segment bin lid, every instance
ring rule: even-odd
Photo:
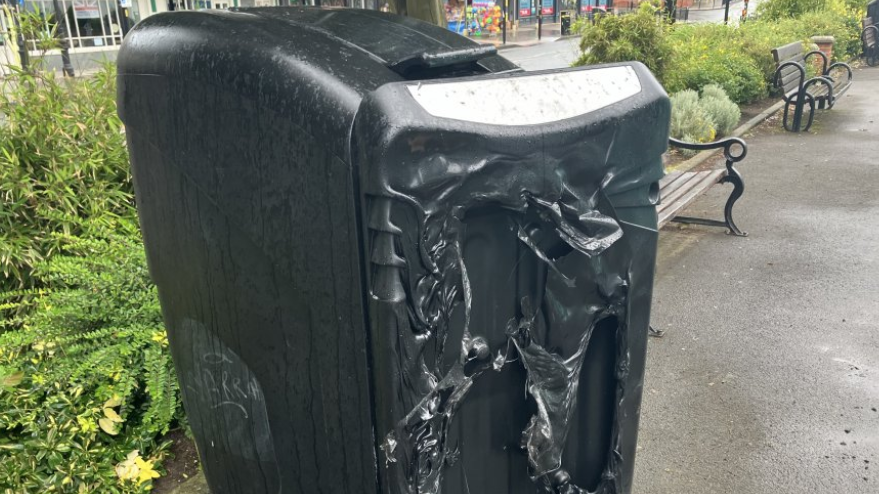
[[[289,116],[306,131],[335,150],[337,156],[346,157],[352,121],[363,96],[386,83],[410,79],[428,79],[521,70],[518,66],[497,55],[493,46],[487,47],[435,25],[392,14],[365,10],[304,7],[280,7],[276,8],[241,8],[227,11],[171,12],[151,16],[138,23],[126,38],[118,57],[120,96],[119,113],[126,125],[137,125],[141,116],[126,114],[126,80],[138,76],[160,76],[156,82],[172,87],[176,84],[211,84],[260,101],[262,105]]]
[[[354,124],[354,161],[360,165],[362,190],[371,195],[401,196],[417,202],[426,215],[440,207],[439,202],[448,201],[463,215],[467,205],[501,202],[508,209],[523,210],[528,194],[554,202],[569,192],[580,198],[592,197],[599,188],[611,199],[614,206],[637,207],[651,206],[656,198],[646,192],[663,176],[662,155],[667,149],[670,103],[664,90],[644,65],[635,61],[607,65],[434,81],[404,81],[383,85],[364,99]],[[486,105],[485,101],[500,101],[504,104]],[[572,183],[583,190],[568,190]]]

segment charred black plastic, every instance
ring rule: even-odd
[[[367,11],[285,8],[159,15],[144,20],[128,36],[119,57],[119,108],[127,129],[142,226],[152,274],[157,284],[185,403],[211,490],[216,493],[356,493],[409,494],[630,493],[657,239],[655,205],[668,131],[669,103],[663,91],[644,67],[637,63],[526,74],[493,52],[443,29],[396,16]],[[533,93],[557,94],[555,85],[534,86],[555,80],[592,80],[562,106],[527,106]],[[429,95],[446,92],[450,107],[467,101],[466,92],[500,86],[493,108],[467,106],[453,117]],[[621,95],[594,85],[600,74],[622,74],[637,91]],[[509,106],[534,109],[532,116],[498,111]],[[618,96],[605,104],[592,104],[606,93]]]

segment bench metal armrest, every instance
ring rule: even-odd
[[[793,61],[788,61],[779,65],[776,70],[773,77],[773,82],[774,86],[784,91],[781,74],[782,70],[788,67],[794,67],[799,71],[800,75],[798,86],[800,87],[798,92],[802,90],[806,75],[805,68],[800,63]]]
[[[830,65],[827,70],[824,76],[829,76],[832,71],[837,68],[842,68],[846,70],[847,76],[847,82],[850,83],[853,81],[853,73],[852,69],[848,64],[841,62],[837,62]]]
[[[822,63],[821,74],[827,74],[828,68],[828,59],[826,54],[819,50],[814,50],[805,54],[803,61],[804,65],[808,60],[810,56],[816,55],[821,57]]]
[[[747,233],[740,230],[733,220],[733,206],[742,195],[745,189],[744,181],[741,175],[736,169],[734,164],[744,159],[747,153],[747,145],[743,139],[736,137],[731,137],[708,143],[688,143],[669,137],[669,143],[673,146],[685,149],[700,151],[723,148],[724,156],[726,160],[726,174],[721,176],[719,183],[729,183],[733,185],[733,189],[724,208],[724,222],[688,217],[678,217],[674,221],[709,225],[714,226],[726,226],[731,234],[739,236],[747,236]],[[711,172],[696,172],[697,177],[701,173],[713,173]],[[738,154],[736,151],[735,147],[738,147]]]
[[[717,149],[723,148],[723,151],[727,169],[731,170],[733,164],[743,160],[747,154],[747,144],[743,139],[736,137],[729,137],[715,141],[706,143],[689,143],[673,138],[669,138],[670,145],[680,148],[697,151]],[[739,146],[739,153],[734,153],[734,146]]]
[[[833,99],[833,84],[832,80],[825,76],[821,75],[822,76],[817,76],[805,82],[801,90],[803,92],[807,91],[809,87],[815,85],[819,84],[823,84],[827,88],[828,92],[828,98],[831,102]]]

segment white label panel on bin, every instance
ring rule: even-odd
[[[576,70],[538,75],[438,83],[412,84],[408,88],[414,99],[430,114],[437,117],[495,125],[531,125],[542,124],[574,117],[592,112],[621,101],[641,92],[641,84],[635,71],[629,65],[596,69]]]

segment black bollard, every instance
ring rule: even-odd
[[[69,51],[69,44],[68,33],[66,27],[66,17],[62,8],[58,0],[53,0],[53,6],[57,23],[58,35],[60,39],[60,45],[62,64],[62,71],[65,76],[71,77],[76,76],[71,61]]]
[[[540,7],[537,7],[537,15],[538,27],[537,32],[538,36],[538,40],[541,40],[542,34],[542,11]]]

